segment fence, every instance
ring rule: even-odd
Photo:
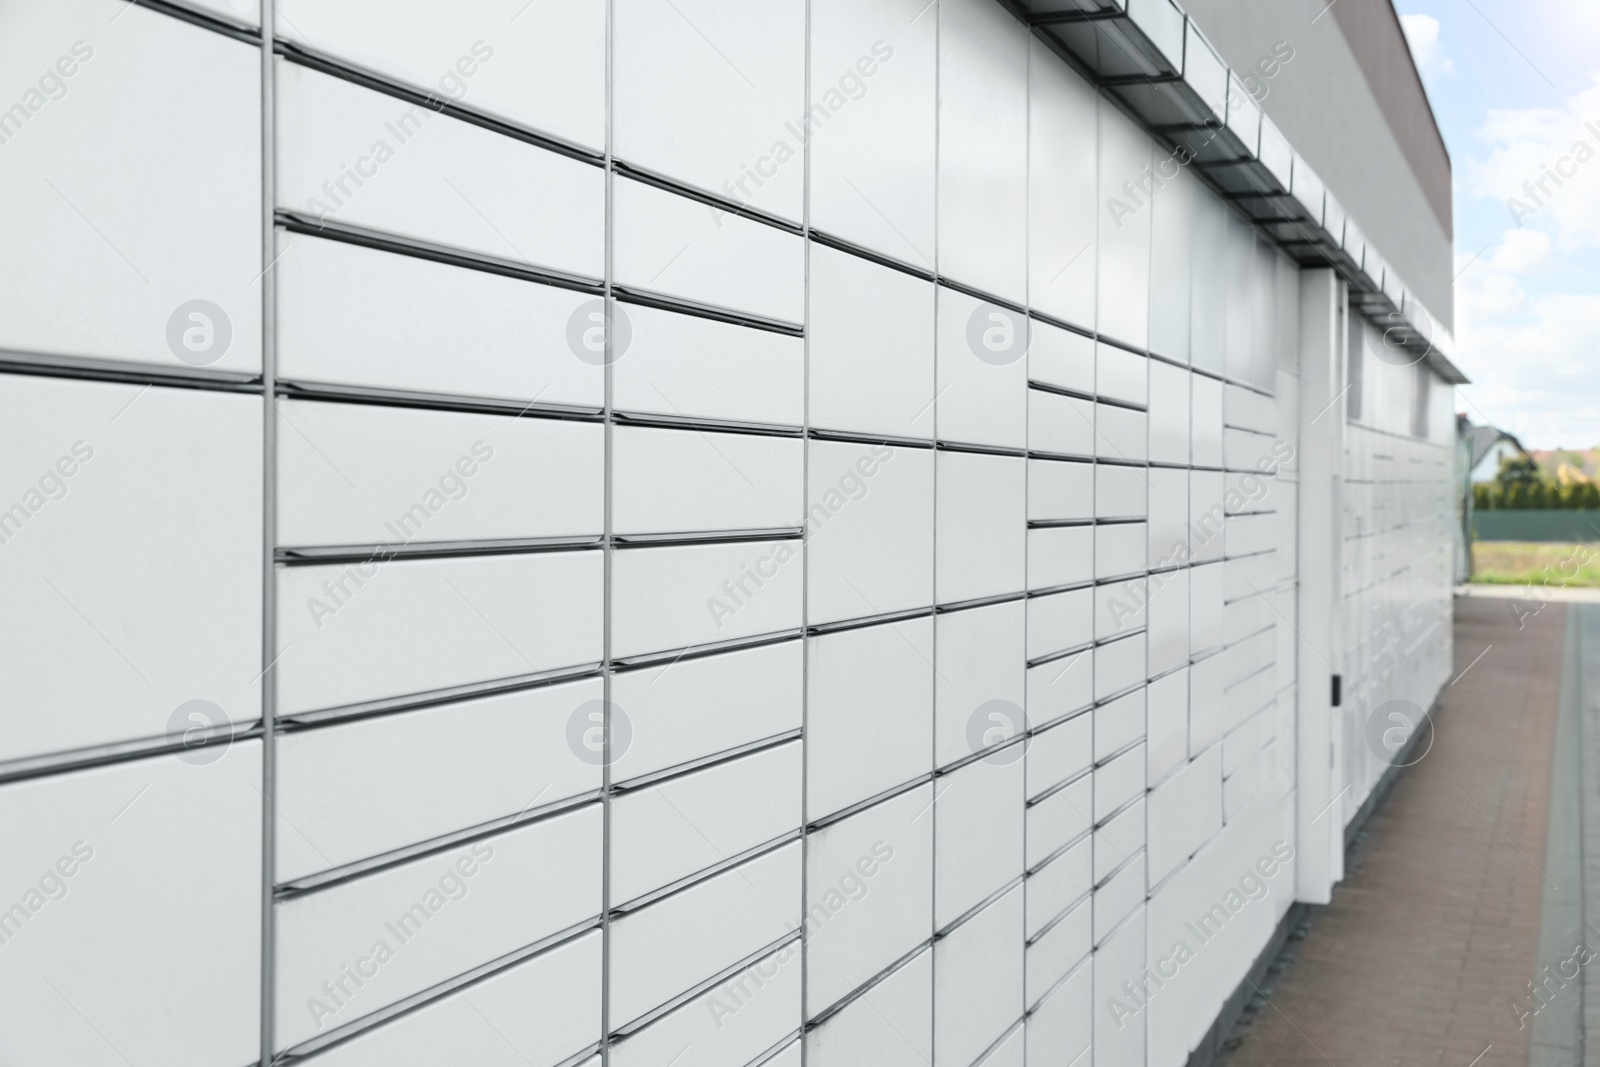
[[[1472,520],[1472,533],[1474,541],[1575,542],[1600,541],[1600,512],[1584,510],[1496,510],[1476,511]]]

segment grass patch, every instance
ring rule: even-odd
[[[1600,544],[1546,543],[1480,541],[1473,544],[1473,582],[1482,584],[1541,585],[1600,588]]]

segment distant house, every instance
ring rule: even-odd
[[[1460,433],[1470,449],[1468,464],[1470,485],[1494,481],[1504,459],[1520,456],[1532,458],[1516,437],[1492,426],[1472,425],[1464,416],[1460,416]]]
[[[1473,516],[1473,485],[1495,481],[1504,459],[1530,455],[1516,437],[1494,427],[1475,425],[1463,414],[1458,414],[1458,428],[1457,471],[1466,473],[1459,485],[1458,515],[1459,521],[1454,540],[1455,577],[1458,583],[1470,580],[1472,571],[1471,552]]]
[[[1586,450],[1534,450],[1529,454],[1542,470],[1551,474],[1560,485],[1579,484],[1600,480],[1600,447]]]

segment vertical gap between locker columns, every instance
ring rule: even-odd
[[[613,299],[614,189],[613,146],[615,3],[607,0],[605,29],[604,180],[603,258],[604,288],[602,297],[603,357],[603,415],[602,666],[602,759],[601,896],[602,966],[600,978],[600,1054],[602,1067],[610,1067],[610,1044],[611,927],[612,811],[613,674],[611,658],[613,561],[613,459],[614,305]]]
[[[809,1063],[807,1028],[811,1008],[809,992],[809,940],[808,927],[810,856],[809,825],[809,682],[811,639],[807,634],[809,603],[810,534],[806,531],[809,514],[810,425],[810,323],[811,235],[811,168],[810,137],[802,141],[802,231],[804,263],[803,290],[803,349],[802,393],[801,550],[801,729],[802,751],[800,818],[801,867],[800,904],[800,1055],[802,1067]],[[803,24],[803,114],[811,104],[812,0],[806,0]]]
[[[1099,409],[1099,308],[1101,300],[1100,255],[1103,246],[1099,188],[1101,172],[1103,92],[1096,87],[1093,145],[1095,188],[1095,264],[1094,343],[1091,353],[1091,392],[1095,399],[1092,411],[1091,496],[1090,588],[1096,591],[1098,545]],[[1097,696],[1097,647],[1095,639],[1097,593],[1091,593],[1090,670],[1091,687],[1090,732],[1090,848],[1091,886],[1089,898],[1091,933],[1090,970],[1089,977],[1092,1005],[1099,950],[1094,938],[1095,889],[1093,873],[1093,829],[1095,816],[1093,778],[1097,746],[1095,704]],[[1096,1028],[1096,1014],[1091,1006],[1089,1025],[1090,1049],[1094,1047]]]
[[[275,61],[273,47],[273,5],[267,0],[260,4],[260,92],[262,312],[261,360],[262,374],[262,541],[261,718],[262,724],[260,922],[260,1062],[272,1063],[275,1041],[275,799],[276,769],[275,748],[277,564],[275,560],[277,537],[276,372],[275,227]]]
[[[1144,923],[1146,932],[1144,957],[1140,961],[1141,971],[1149,962],[1148,921],[1152,884],[1149,857],[1150,828],[1149,733],[1149,699],[1151,642],[1152,564],[1150,546],[1152,481],[1149,476],[1151,468],[1150,440],[1153,427],[1151,371],[1153,366],[1153,340],[1151,327],[1156,313],[1156,293],[1154,283],[1158,211],[1153,206],[1147,246],[1147,320],[1144,358],[1146,384],[1145,407],[1145,456],[1146,504],[1144,518],[1144,594],[1146,663],[1143,673],[1143,693],[1144,721],[1141,733],[1145,750],[1144,789],[1141,795],[1144,811],[1143,858],[1136,861],[1142,865]],[[1144,1048],[1147,1062],[1149,1053],[1149,1025],[1146,1016]],[[1152,137],[1152,166],[1161,143]]]
[[[939,697],[938,606],[937,564],[938,556],[939,391],[938,361],[940,338],[938,327],[941,298],[940,271],[940,196],[942,77],[942,6],[935,0],[933,7],[935,55],[934,74],[935,107],[934,120],[934,225],[933,270],[934,279],[933,350],[930,370],[933,401],[931,437],[932,455],[931,561],[932,574],[930,603],[932,699],[928,712],[930,719],[930,763],[933,773],[930,779],[930,948],[930,1015],[928,1045],[933,1060],[939,1059],[936,1045],[938,1002],[938,946],[931,938],[938,928],[938,835],[940,781],[938,777],[938,725],[936,709]]]
[[[1030,918],[1027,908],[1027,836],[1026,813],[1029,785],[1027,751],[1032,742],[1027,664],[1029,631],[1027,593],[1031,587],[1027,522],[1030,461],[1026,456],[1031,447],[1031,407],[1029,367],[1033,342],[1032,302],[1031,219],[1031,176],[1032,60],[1035,42],[1031,29],[1026,35],[1024,137],[1024,278],[1024,374],[1023,447],[1024,489],[1021,520],[1024,544],[1023,574],[1024,578],[1022,672],[1023,791],[1018,815],[1022,820],[1023,917],[1021,965],[1023,997],[1018,1017],[1025,1017],[1029,1006],[1027,983],[1027,938]],[[1026,1051],[1026,1023],[1021,1037]]]

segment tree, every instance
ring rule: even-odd
[[[1541,481],[1541,475],[1537,465],[1525,455],[1518,454],[1502,458],[1496,480],[1502,487],[1508,488],[1515,483],[1527,484]]]

